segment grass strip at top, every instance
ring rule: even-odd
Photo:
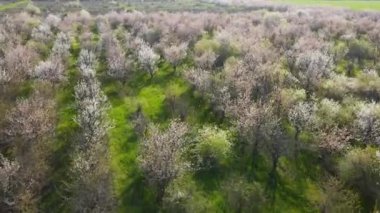
[[[361,11],[379,11],[380,9],[380,1],[376,1],[364,0],[360,1],[342,0],[290,0],[275,0],[272,2],[290,5],[303,6],[327,7],[333,7],[342,8]]]
[[[25,6],[29,3],[29,0],[22,0],[18,1],[5,4],[0,5],[0,12],[3,12],[7,10],[16,8],[20,7]]]

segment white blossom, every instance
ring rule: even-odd
[[[297,57],[295,65],[299,71],[298,77],[303,86],[306,87],[306,90],[309,91],[315,86],[319,84],[322,78],[326,78],[330,77],[332,68],[332,61],[330,56],[319,51],[308,51],[310,52],[303,53]]]
[[[211,88],[211,76],[212,78],[210,71],[205,70],[201,69],[190,69],[184,73],[188,81],[197,88],[200,92],[205,93]]]
[[[173,45],[164,49],[164,54],[166,59],[171,63],[174,68],[176,68],[187,55],[187,45],[186,43],[182,43],[178,45]]]
[[[61,21],[60,17],[57,16],[53,14],[50,14],[46,17],[45,22],[46,24],[51,27],[56,27],[54,28],[58,27],[59,22]]]
[[[188,126],[184,123],[175,120],[170,123],[169,128],[165,131],[161,131],[158,127],[154,126],[150,127],[149,135],[144,140],[141,145],[141,150],[139,160],[141,168],[148,179],[149,183],[157,187],[160,193],[157,193],[162,196],[164,190],[171,180],[173,180],[179,173],[187,168],[186,163],[181,158],[181,154],[183,153],[186,141],[186,135],[188,131]]]
[[[111,38],[107,45],[106,50],[108,66],[107,74],[112,77],[115,78],[121,79],[126,77],[127,73],[126,61],[124,53],[116,38]]]
[[[155,71],[156,71],[156,67],[159,57],[150,46],[145,43],[143,43],[140,47],[138,51],[138,59],[143,69],[149,73],[152,78]]]
[[[5,158],[1,153],[0,155],[0,181],[2,193],[2,202],[9,206],[15,205],[15,201],[14,200],[16,195],[12,193],[14,193],[12,187],[15,183],[15,180],[17,175],[20,168],[20,166],[16,161],[12,161]]]
[[[32,33],[32,37],[36,40],[42,42],[47,42],[52,38],[53,34],[51,31],[50,26],[46,24],[42,24],[37,27],[33,29]]]
[[[10,81],[11,81],[11,75],[9,75],[5,69],[1,68],[0,69],[0,84],[2,83],[6,83]]]
[[[296,129],[296,137],[298,137],[298,135],[302,130],[306,129],[310,129],[314,127],[315,127],[315,116],[316,106],[312,103],[302,102],[300,102],[294,106],[289,112],[288,116],[289,120],[293,125]]]
[[[91,70],[94,71],[98,63],[95,54],[91,51],[86,49],[82,49],[80,53],[78,61],[80,70],[81,70],[82,74],[83,75],[87,75],[84,73],[88,73],[90,69]]]
[[[109,107],[107,101],[106,97],[101,90],[100,84],[96,79],[92,78],[87,78],[80,81],[75,87],[75,97],[77,102],[78,114],[75,120],[79,125],[82,129],[85,140],[84,147],[92,143],[96,143],[102,140],[106,135],[108,130],[111,126],[107,118],[107,111]]]
[[[52,55],[59,58],[63,58],[68,56],[70,52],[69,52],[71,44],[70,42],[70,38],[66,33],[60,32],[57,36],[57,38],[55,42],[54,43],[52,50]]]
[[[59,59],[54,59],[54,58],[47,61],[43,61],[39,63],[39,65],[35,68],[34,75],[36,78],[53,82],[57,82],[61,81],[65,79],[64,74],[64,67],[62,63]]]
[[[380,106],[373,102],[366,104],[362,104],[357,113],[357,118],[355,122],[360,139],[362,139],[364,143],[369,143],[380,144]]]
[[[195,59],[194,59],[198,67],[205,69],[211,69],[214,64],[215,60],[216,60],[217,56],[212,50],[207,50],[199,56],[196,56]]]

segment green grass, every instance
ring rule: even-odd
[[[359,0],[355,1],[345,0],[273,0],[273,2],[285,4],[307,6],[330,7],[333,7],[344,8],[353,10],[376,11],[380,10],[380,1],[374,0]]]
[[[51,178],[51,185],[42,198],[43,200],[41,208],[47,211],[54,212],[62,212],[69,211],[69,206],[63,196],[67,196],[68,188],[67,184],[69,183],[71,178],[69,173],[69,169],[71,164],[71,158],[73,149],[73,145],[77,139],[79,128],[74,119],[76,115],[76,109],[74,92],[74,88],[78,80],[78,76],[79,72],[77,66],[77,57],[80,50],[80,46],[78,38],[72,38],[71,51],[70,49],[71,54],[68,60],[68,68],[67,72],[68,76],[68,81],[59,86],[56,92],[57,110],[57,118],[58,116],[56,131],[56,140],[54,144],[54,157],[51,162],[53,169],[53,174]]]
[[[159,65],[159,67],[152,80],[144,70],[136,70],[131,73],[128,81],[124,84],[117,80],[108,79],[104,75],[107,67],[104,53],[101,53],[100,59],[101,63],[97,72],[100,77],[102,84],[102,89],[106,94],[111,104],[111,108],[109,112],[109,116],[113,123],[114,128],[109,131],[109,141],[115,193],[119,202],[118,208],[119,212],[156,212],[159,208],[156,202],[154,189],[149,187],[140,170],[138,164],[139,137],[135,134],[132,122],[132,116],[140,106],[143,114],[149,121],[163,126],[167,124],[169,120],[178,116],[178,113],[171,110],[168,104],[168,98],[173,98],[179,103],[184,104],[188,112],[188,122],[199,125],[211,121],[212,114],[209,109],[207,103],[199,97],[194,96],[193,92],[188,84],[181,76],[182,69],[180,66],[174,74],[173,69],[168,63],[162,61]]]
[[[4,4],[0,4],[0,12],[3,12],[8,10],[22,7],[26,6],[29,2],[29,0],[20,0],[18,1]]]
[[[120,212],[151,212],[157,210],[154,195],[154,191],[147,186],[138,167],[138,139],[134,132],[133,126],[131,120],[132,115],[140,105],[144,114],[149,120],[164,124],[170,116],[165,109],[165,101],[167,89],[172,89],[175,84],[176,93],[180,95],[186,90],[184,85],[178,85],[177,77],[170,77],[171,73],[168,69],[161,68],[153,79],[150,79],[147,74],[142,71],[133,74],[133,76],[126,85],[122,85],[115,80],[104,82],[103,89],[106,93],[110,101],[112,106],[109,113],[110,118],[113,122],[114,128],[109,131],[110,148],[112,169],[114,174],[114,183],[116,194],[121,203],[119,207]]]

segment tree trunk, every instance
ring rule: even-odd
[[[272,154],[272,169],[269,174],[270,178],[269,179],[269,188],[271,192],[271,200],[273,204],[275,202],[275,198],[277,183],[277,176],[276,172],[278,164],[278,158],[277,154]]]
[[[309,100],[311,99],[311,95],[312,91],[311,90],[311,86],[308,85],[306,88],[306,100],[310,101]]]
[[[258,155],[258,149],[259,141],[258,139],[259,135],[258,131],[259,133],[259,128],[256,132],[255,130],[255,136],[253,146],[252,153],[252,157],[253,159],[257,156],[255,155]],[[255,163],[254,159],[252,163],[254,164],[252,164],[253,168],[256,168],[257,166],[256,161]]]
[[[150,76],[150,80],[152,80],[154,75],[154,73],[153,72],[149,72]]]
[[[298,141],[300,132],[300,130],[297,126],[296,129],[294,130],[296,130],[295,134],[295,138],[293,138],[297,141]]]
[[[294,141],[294,155],[296,159],[298,154],[299,148],[299,141],[300,129],[298,128],[296,128],[295,136]]]
[[[162,203],[165,192],[166,186],[168,184],[160,184],[157,189],[156,199],[156,203],[160,206]]]

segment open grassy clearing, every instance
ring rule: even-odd
[[[329,7],[344,8],[353,10],[370,11],[376,11],[380,10],[380,1],[374,0],[375,1],[369,0],[359,0],[355,1],[347,0],[274,0],[274,2],[289,5],[307,6],[316,7]]]

